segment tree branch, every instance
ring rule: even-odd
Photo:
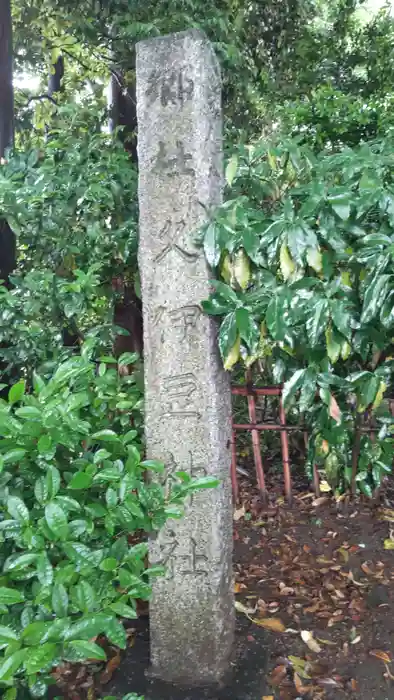
[[[48,100],[52,103],[57,106],[58,104],[56,100],[51,96],[48,94],[40,94],[42,95],[32,96],[27,100],[26,106],[29,106],[32,101],[37,101]]]

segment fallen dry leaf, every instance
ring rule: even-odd
[[[372,650],[368,653],[372,656],[377,658],[381,660],[385,663],[391,663],[391,656],[389,653],[382,650]]]
[[[338,681],[333,678],[321,678],[323,679],[319,679],[316,681],[318,685],[324,688],[336,688],[341,687]]]
[[[272,672],[269,678],[269,684],[273,686],[274,687],[278,687],[286,677],[287,675],[287,670],[285,665],[278,665]]]
[[[308,689],[304,688],[302,681],[299,675],[295,672],[294,674],[294,678],[293,678],[295,686],[297,691],[300,695],[304,694],[305,690],[307,690]]]
[[[380,520],[384,520],[390,522],[394,522],[394,510],[388,509],[382,509],[379,513],[379,518]]]
[[[287,586],[282,581],[279,585],[280,593],[281,596],[287,596],[294,595],[295,591],[295,589],[291,587]]]
[[[309,631],[305,630],[302,630],[300,634],[303,641],[307,644],[308,648],[316,653],[320,653],[321,652],[321,648],[317,641],[313,638],[313,634]]]
[[[251,614],[254,614],[256,610],[256,606],[253,608],[247,607],[244,605],[239,601],[234,601],[234,605],[237,611],[243,613],[248,616]]]
[[[262,700],[274,700],[274,696],[272,695],[268,696],[262,696]]]
[[[342,547],[338,549],[338,553],[340,554],[346,564],[349,560],[349,552],[344,548]]]
[[[240,508],[235,510],[233,516],[234,521],[238,522],[240,519],[244,517],[246,512],[245,510],[245,506],[244,505]]]
[[[313,500],[312,505],[313,507],[317,507],[324,504],[324,503],[328,502],[329,498],[325,496],[321,497],[319,497]]]
[[[241,583],[238,583],[238,582],[234,584],[234,593],[237,594],[241,592],[241,591],[246,589],[246,585]]]
[[[250,618],[252,622],[264,628],[269,629],[276,632],[285,632],[286,628],[282,621],[278,618],[268,618],[260,619]]]
[[[318,611],[322,602],[318,601],[315,604],[304,609],[304,612],[307,613],[314,613]]]
[[[332,641],[320,638],[317,638],[320,643],[325,645],[332,646],[337,646],[337,643]]]
[[[384,539],[384,549],[387,550],[394,550],[394,540],[390,539],[386,539],[385,541]]]
[[[260,617],[265,617],[267,614],[267,606],[266,602],[262,599],[258,599],[257,602],[257,610]]]
[[[362,571],[367,575],[373,576],[375,575],[368,565],[367,562],[364,562],[361,566]]]
[[[389,679],[394,681],[394,676],[391,672],[388,665],[386,664],[385,663],[386,672],[385,677],[388,677]]]
[[[292,665],[296,673],[301,677],[305,679],[309,679],[310,677],[306,671],[305,670],[305,669],[307,662],[306,660],[299,657],[289,655],[288,659]]]
[[[305,672],[309,677],[314,678],[324,677],[327,675],[329,668],[329,663],[319,660],[317,661],[308,661],[305,666]]]

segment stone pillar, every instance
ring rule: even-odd
[[[139,262],[141,273],[144,323],[145,391],[145,414],[148,457],[163,459],[169,473],[185,471],[192,475],[214,475],[221,480],[219,487],[198,492],[187,506],[186,515],[181,521],[171,520],[151,545],[151,562],[167,565],[167,575],[155,582],[150,609],[152,670],[155,676],[175,682],[200,683],[217,681],[226,669],[232,645],[234,620],[232,590],[232,511],[230,477],[230,388],[218,355],[216,323],[201,312],[200,303],[208,295],[212,274],[207,267],[202,250],[194,244],[196,231],[207,218],[207,212],[221,202],[222,168],[221,82],[219,67],[212,48],[205,35],[197,31],[189,31],[142,42],[137,45],[137,90],[140,224]]]

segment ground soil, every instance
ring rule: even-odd
[[[317,499],[300,485],[292,508],[287,507],[279,492],[273,494],[268,510],[262,510],[259,495],[248,479],[241,486],[241,502],[235,512],[234,529],[237,626],[235,654],[229,676],[220,688],[176,688],[156,681],[149,677],[149,645],[148,616],[143,617],[129,630],[130,646],[124,655],[110,649],[107,669],[99,668],[78,684],[73,673],[67,697],[92,700],[109,695],[119,698],[132,691],[145,696],[145,700],[297,700],[334,700],[343,698],[369,700],[394,700],[394,549],[389,549],[394,522],[394,501],[387,492],[380,503],[335,501],[327,495]]]
[[[287,509],[280,501],[266,513],[259,511],[258,500],[249,497],[244,489],[246,517],[240,518],[235,528],[237,601],[256,612],[245,613],[252,620],[248,635],[252,646],[257,625],[273,625],[286,631],[269,631],[265,643],[269,646],[270,693],[273,697],[288,700],[295,698],[367,698],[371,700],[394,700],[394,669],[391,663],[394,639],[394,552],[390,548],[390,534],[394,524],[394,512],[387,501],[380,507],[367,502],[337,503],[329,497],[316,499],[307,494],[296,495],[293,509]]]

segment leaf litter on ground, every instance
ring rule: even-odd
[[[291,512],[277,502],[269,511],[259,510],[255,507],[249,528],[262,527],[252,539],[250,556],[238,566],[239,579],[263,604],[251,621],[269,630],[271,623],[262,621],[274,619],[272,632],[282,632],[275,639],[282,639],[280,649],[287,649],[289,656],[275,667],[271,675],[272,687],[280,688],[280,698],[285,700],[297,697],[319,698],[332,689],[342,689],[346,694],[355,692],[360,687],[357,678],[339,674],[336,665],[351,667],[360,654],[367,654],[372,632],[364,635],[363,621],[371,615],[368,597],[376,585],[390,586],[394,580],[394,570],[390,573],[384,552],[383,538],[378,542],[374,534],[374,544],[364,536],[360,522],[383,521],[394,522],[394,510],[380,508],[371,514],[370,506],[360,502],[355,507],[346,498],[336,502],[327,495],[318,498],[303,493],[296,501],[296,506]],[[318,653],[324,666],[307,672],[312,657],[301,658],[297,634],[313,655]],[[380,660],[387,665],[386,678],[390,681],[391,658],[384,656]],[[366,548],[373,555],[378,554],[378,559],[365,558]],[[270,618],[273,610],[280,613],[280,617]],[[249,511],[247,498],[243,498],[244,507]],[[235,527],[246,528],[243,522]],[[331,527],[325,527],[327,521]]]

